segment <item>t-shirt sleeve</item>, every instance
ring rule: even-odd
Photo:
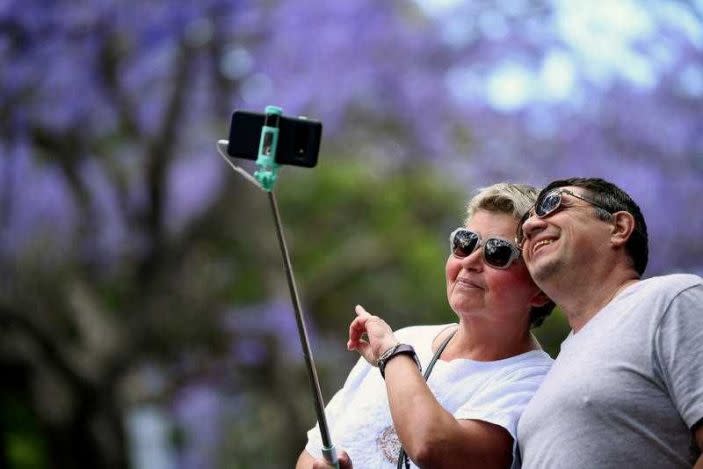
[[[524,366],[491,382],[476,392],[466,404],[458,409],[454,416],[458,419],[471,419],[485,421],[505,428],[513,438],[513,442],[517,442],[517,427],[518,421],[526,406],[542,382],[551,364],[551,360],[546,360],[542,363]]]
[[[703,284],[700,283],[679,293],[671,302],[661,320],[655,339],[655,362],[677,410],[690,428],[703,418]]]
[[[374,371],[371,366],[362,356],[352,369],[347,378],[342,388],[334,395],[325,408],[325,413],[328,425],[331,433],[332,424],[348,406],[348,405],[363,379],[368,373]],[[319,423],[315,423],[317,424],[307,432],[308,442],[305,449],[312,456],[318,458],[322,458],[322,441],[319,429]],[[333,443],[335,440],[334,435],[331,435]]]

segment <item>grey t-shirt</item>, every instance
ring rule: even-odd
[[[577,333],[569,335],[562,345],[560,353],[542,385],[527,407],[519,423],[518,440],[524,468],[573,468],[635,467],[639,468],[690,467],[700,455],[690,430],[703,416],[703,279],[694,275],[677,274],[647,279],[630,286],[619,294]]]

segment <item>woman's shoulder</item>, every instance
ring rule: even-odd
[[[425,342],[429,341],[431,343],[437,340],[443,340],[458,324],[441,324],[439,325],[419,325],[406,327],[394,331],[395,336],[399,341],[404,343],[421,342]]]
[[[537,378],[541,379],[550,369],[554,361],[552,357],[543,350],[533,350],[496,362],[497,368],[501,368],[506,377],[513,379]]]

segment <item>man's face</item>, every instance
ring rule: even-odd
[[[522,254],[529,271],[539,286],[570,274],[582,275],[594,261],[604,255],[609,245],[608,240],[611,233],[610,224],[598,218],[593,205],[576,197],[591,198],[590,194],[580,187],[568,186],[555,189],[553,191],[561,191],[561,203],[558,209],[542,218],[532,215],[523,224],[523,237]],[[575,196],[570,195],[562,190],[572,192]]]

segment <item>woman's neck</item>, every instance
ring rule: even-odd
[[[540,348],[539,345],[526,327],[521,330],[514,328],[502,328],[496,323],[487,324],[474,321],[466,321],[462,320],[442,355],[442,360],[449,361],[456,359],[469,359],[477,361],[494,361],[507,358]],[[447,336],[441,334],[439,344]]]

